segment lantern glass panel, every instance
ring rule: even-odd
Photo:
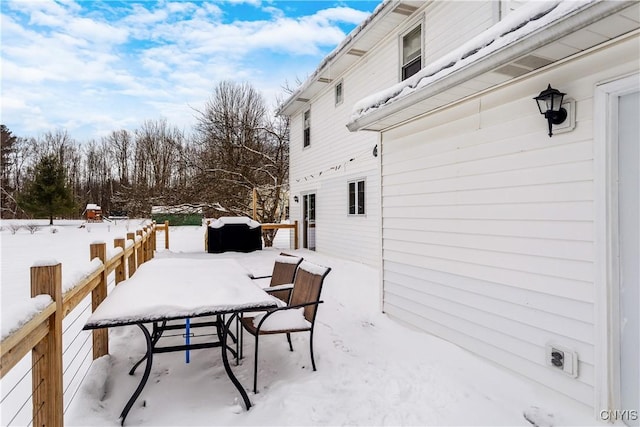
[[[564,97],[564,93],[558,92],[559,93],[554,93],[551,95],[552,101],[551,99],[551,104],[549,109],[553,111],[559,111],[561,107],[563,98]]]

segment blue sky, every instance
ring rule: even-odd
[[[18,137],[38,137],[48,131],[65,130],[77,141],[97,140],[114,130],[137,128],[144,120],[166,118],[169,123],[189,132],[195,122],[193,110],[202,108],[218,83],[224,79],[250,83],[263,94],[269,106],[275,105],[277,96],[284,97],[282,87],[287,81],[292,87],[313,72],[322,59],[378,6],[379,1],[300,0],[296,1],[244,0],[205,1],[146,1],[0,0],[1,28],[1,121]]]

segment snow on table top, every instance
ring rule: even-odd
[[[85,328],[89,329],[168,319],[183,318],[276,306],[273,299],[247,276],[247,271],[233,259],[154,259],[143,264],[132,277],[120,283],[99,306],[87,321]]]

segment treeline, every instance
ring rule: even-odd
[[[189,204],[203,206],[208,217],[252,215],[252,195],[257,189],[258,220],[262,222],[279,222],[284,216],[288,174],[288,150],[289,124],[286,118],[276,117],[267,108],[263,97],[251,85],[222,81],[216,88],[203,109],[196,112],[197,124],[189,135],[163,119],[147,120],[134,130],[115,130],[100,139],[79,143],[64,130],[51,131],[38,138],[23,138],[2,125],[1,166],[1,196],[0,205],[2,218],[32,218],[35,210],[25,203],[43,166],[42,162],[53,159],[63,172],[66,190],[70,193],[73,205],[63,216],[79,218],[87,203],[98,203],[105,214],[149,217],[151,206]]]

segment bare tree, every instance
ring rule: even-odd
[[[122,185],[129,185],[131,177],[131,167],[134,148],[134,144],[132,134],[126,130],[119,130],[117,131],[112,131],[107,137],[103,138],[104,143],[108,146],[110,155],[115,168],[116,177]]]
[[[209,183],[203,196],[211,204],[218,202],[228,211],[238,215],[252,216],[252,193],[255,188],[259,196],[257,218],[261,222],[280,222],[284,214],[281,204],[288,177],[288,139],[289,123],[283,118],[270,118],[263,98],[251,85],[224,81],[219,84],[202,111],[197,112],[198,123],[195,127],[201,151],[196,163],[200,171],[199,181]],[[273,235],[265,232],[265,243],[270,245]]]
[[[139,181],[156,190],[167,188],[171,183],[172,178],[177,168],[180,150],[184,137],[181,131],[168,125],[165,119],[154,121],[149,120],[144,122],[140,129],[135,131],[136,139],[136,159]]]

